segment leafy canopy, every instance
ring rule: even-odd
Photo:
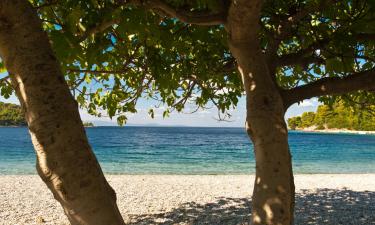
[[[44,7],[40,10],[41,18],[45,20],[44,27],[48,32],[69,84],[72,88],[80,105],[87,108],[89,113],[98,115],[102,112],[98,108],[107,110],[108,116],[123,115],[117,118],[119,123],[123,123],[126,119],[124,112],[136,112],[136,102],[142,97],[154,100],[158,103],[167,105],[168,109],[164,113],[165,117],[172,110],[182,111],[185,104],[189,101],[194,103],[199,107],[204,107],[209,101],[215,104],[223,113],[237,103],[238,98],[241,94],[241,81],[237,74],[234,70],[225,71],[225,65],[232,59],[226,47],[225,32],[221,27],[199,27],[181,23],[173,19],[162,19],[156,13],[132,6],[120,6],[110,1],[86,1],[79,4],[75,1],[65,1],[62,5],[58,4],[50,7]],[[99,23],[115,23],[101,32],[91,32]],[[153,116],[153,109],[148,112]]]
[[[166,116],[173,110],[182,111],[187,102],[195,103],[198,108],[212,103],[223,113],[235,106],[242,92],[241,80],[236,70],[236,63],[227,47],[227,34],[223,24],[214,26],[201,26],[182,22],[187,15],[221,15],[225,17],[229,2],[225,0],[167,1],[105,0],[78,1],[74,0],[57,1],[31,0],[43,22],[43,28],[47,31],[68,83],[81,106],[87,108],[89,113],[100,116],[103,108],[111,117],[119,114],[118,123],[126,122],[126,112],[135,112],[138,99],[143,98],[152,99],[168,107],[164,114]],[[375,42],[375,5],[373,1],[361,0],[308,0],[302,1],[294,0],[280,1],[265,1],[260,20],[262,28],[259,34],[262,49],[267,56],[269,66],[280,89],[293,90],[326,78],[354,76],[363,72],[374,70],[375,54],[374,48]],[[346,99],[370,98],[374,95],[368,92],[352,92],[346,95]],[[302,95],[294,101],[300,101],[307,97],[336,94],[333,92],[323,93],[318,91],[307,96]],[[325,96],[319,99],[331,105],[340,97]],[[11,90],[6,82],[2,82],[1,94],[6,97]],[[153,116],[152,105],[149,114]]]

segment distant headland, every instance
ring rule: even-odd
[[[350,106],[346,105],[342,102],[337,102],[331,106],[327,105],[320,105],[316,112],[305,112],[300,116],[292,117],[287,120],[289,129],[310,132],[339,133],[373,134],[375,134],[375,106],[368,106],[365,110],[359,106]]]
[[[15,104],[0,102],[0,127],[16,127],[27,126],[21,106]],[[94,127],[94,124],[91,122],[83,122],[84,127]]]
[[[94,124],[91,122],[83,122],[83,126],[86,127],[94,127]]]
[[[25,126],[27,125],[25,120],[24,115],[20,106],[15,104],[7,103],[0,102],[0,126],[11,126],[9,127],[16,126]]]

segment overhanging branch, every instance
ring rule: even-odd
[[[81,73],[98,74],[123,74],[127,72],[127,70],[126,69],[122,70],[88,70],[72,69],[67,69],[67,72],[70,73]]]
[[[288,107],[293,104],[300,101],[314,97],[326,95],[338,95],[360,90],[370,91],[375,90],[375,67],[373,69],[357,73],[355,73],[345,77],[331,77],[323,78],[311,83],[304,85],[288,90],[283,91],[282,95],[284,99],[285,105]]]
[[[373,40],[371,41],[375,40],[375,33],[357,33],[359,34],[355,34],[352,36],[356,37],[357,40],[362,41],[369,41]]]
[[[286,39],[290,38],[290,37],[293,33],[293,27],[297,26],[304,18],[308,17],[311,13],[316,11],[320,11],[320,9],[325,7],[331,3],[337,1],[335,0],[328,0],[326,1],[322,1],[318,4],[307,6],[306,6],[288,17],[286,20],[281,21],[274,35],[271,34],[271,39],[268,47],[266,51],[268,59],[268,60],[272,62],[281,42]]]
[[[298,54],[291,54],[286,57],[278,58],[276,62],[276,66],[280,67],[287,66],[295,65],[299,65],[303,68],[304,68],[310,64],[324,64],[325,60],[319,57],[313,55],[307,57],[301,56]]]
[[[150,0],[146,1],[138,0],[121,0],[116,2],[120,5],[118,6],[131,5],[140,6],[157,11],[161,16],[167,16],[172,18],[176,18],[185,23],[192,24],[209,26],[214,25],[219,25],[225,22],[225,12],[211,13],[194,12],[183,10],[179,10],[164,2],[160,0]],[[86,30],[81,37],[79,41],[84,41],[88,37],[93,34],[101,32],[114,25],[120,22],[120,17],[115,19],[102,21]]]
[[[80,41],[83,41],[88,37],[93,34],[99,33],[102,32],[108,28],[120,22],[120,19],[116,18],[118,19],[107,20],[103,21],[100,23],[96,24],[96,25],[89,28],[84,32],[80,39]]]
[[[158,0],[150,0],[148,1],[140,1],[140,4],[146,7],[157,11],[163,15],[163,16],[167,16],[172,18],[176,18],[182,22],[186,23],[206,26],[219,25],[225,23],[225,13],[223,12],[213,13],[209,13],[195,12],[184,10],[180,10],[168,4],[164,1]]]
[[[329,40],[325,39],[321,40],[319,40],[305,48],[293,53],[286,54],[279,57],[275,60],[275,66],[279,66],[298,65],[304,65],[312,63],[322,64],[324,61],[323,59],[319,57],[314,55],[314,51],[318,50],[319,49],[324,48],[325,45],[329,43]]]
[[[0,83],[7,82],[10,78],[9,74],[8,76],[6,76],[0,79]]]

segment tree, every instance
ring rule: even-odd
[[[369,106],[366,102],[354,102],[354,104],[350,104],[350,102],[345,102],[341,100],[330,105],[323,104],[319,106],[316,113],[311,112],[303,113],[302,118],[300,116],[294,117],[288,119],[288,123],[289,127],[294,128],[304,128],[314,126],[319,130],[325,129],[325,127],[336,129],[362,130],[369,131],[375,130],[375,116],[374,112],[375,106],[372,102]]]
[[[314,125],[315,113],[313,112],[304,112],[301,117],[301,127],[305,128],[308,127],[309,127]]]
[[[86,127],[94,127],[94,124],[91,122],[83,122],[83,126]]]
[[[301,126],[302,120],[301,122],[301,117],[299,116],[296,117],[288,118],[288,125],[291,130],[295,130],[296,128],[300,128]]]
[[[136,101],[141,97],[155,98],[170,107],[165,114],[174,109],[181,111],[185,103],[190,99],[201,108],[210,101],[223,113],[237,102],[237,97],[245,90],[247,102],[246,129],[255,147],[256,177],[253,195],[252,224],[293,224],[294,186],[291,160],[287,137],[287,128],[283,117],[289,106],[308,98],[323,96],[319,99],[328,103],[344,93],[349,100],[362,96],[371,97],[375,88],[374,47],[375,22],[374,5],[371,1],[360,0],[330,1],[317,0],[299,1],[294,0],[282,1],[241,0],[233,1],[222,0],[178,1],[147,0],[89,1],[85,2],[69,1],[33,1],[35,5],[47,31],[68,82],[80,104],[88,109],[90,113],[100,115],[99,107],[106,110],[111,117],[120,114],[117,120],[121,123],[126,120],[126,112],[136,112]],[[102,87],[90,86],[91,81],[99,83]]]
[[[316,124],[318,129],[323,129],[327,126],[327,122],[330,121],[334,113],[333,114],[332,109],[330,106],[326,105],[319,105],[315,117],[315,124]]]
[[[20,106],[13,104],[6,103],[0,102],[0,126],[25,126],[26,124],[26,122],[24,118],[24,115]]]
[[[10,75],[11,82],[25,112],[26,119],[37,156],[37,172],[53,193],[55,198],[61,203],[67,216],[72,224],[123,224],[121,216],[116,205],[116,198],[114,192],[105,179],[98,163],[88,143],[76,103],[70,92],[50,45],[47,35],[42,31],[41,22],[35,11],[27,1],[23,0],[0,1],[0,50],[1,56]]]

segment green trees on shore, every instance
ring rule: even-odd
[[[0,126],[25,126],[26,124],[26,122],[24,118],[24,115],[20,106],[13,104],[0,102]]]
[[[94,127],[94,124],[91,122],[83,122],[83,126],[86,127]]]
[[[25,126],[27,125],[25,119],[21,106],[15,104],[0,102],[0,126]],[[91,122],[83,122],[84,127],[94,127],[94,124]]]
[[[327,105],[320,105],[318,108],[316,113],[312,112],[304,112],[301,116],[293,117],[288,119],[288,124],[289,128],[293,130],[298,128],[302,129],[304,128],[313,127],[318,130],[327,129],[337,129],[362,130],[371,131],[375,130],[375,106],[370,106],[366,109],[362,109],[362,107],[358,105],[352,106],[348,106],[341,102],[337,102],[331,106]]]

